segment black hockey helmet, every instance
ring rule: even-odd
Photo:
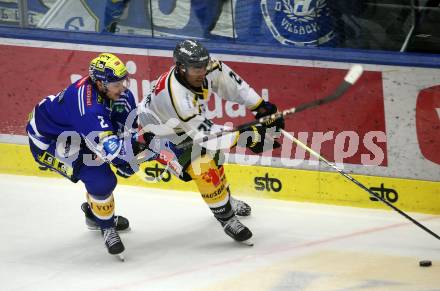
[[[200,41],[187,39],[179,42],[176,46],[173,53],[174,63],[175,61],[176,66],[183,65],[184,68],[191,67],[202,68],[207,66],[209,62],[210,58],[208,50],[199,42]]]

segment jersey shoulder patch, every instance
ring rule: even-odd
[[[212,58],[211,59],[208,66],[208,74],[217,70],[222,71],[222,62],[216,59]]]
[[[160,93],[164,88],[165,90],[167,78],[170,74],[173,71],[171,70],[167,72],[162,74],[157,80],[156,84],[154,86],[153,90],[155,95],[161,94]]]

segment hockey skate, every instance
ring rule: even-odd
[[[103,235],[105,244],[109,253],[113,255],[117,255],[121,261],[125,261],[125,259],[122,253],[125,249],[125,248],[115,228],[116,227],[112,227],[101,230]]]
[[[85,221],[88,228],[88,229],[93,230],[100,230],[99,226],[98,225],[95,220],[95,217],[90,208],[89,204],[85,201],[81,206],[81,208],[85,215]],[[117,231],[129,231],[130,229],[129,223],[128,219],[122,216],[119,216],[115,215],[114,218],[114,224],[116,228]]]
[[[242,243],[243,243],[249,246],[253,246],[253,243],[249,240],[252,236],[252,232],[245,226],[240,222],[236,216],[232,216],[229,220],[225,221],[220,221],[224,229],[225,233],[231,237],[236,241]]]
[[[233,209],[236,215],[241,216],[250,216],[251,212],[251,208],[248,204],[243,201],[233,198],[235,197],[230,196],[230,202]]]

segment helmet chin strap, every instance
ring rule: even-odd
[[[104,89],[104,94],[107,94],[108,90],[108,83],[106,82],[102,82]]]
[[[180,63],[176,63],[176,66],[178,70],[183,72],[186,73],[186,69],[184,64]]]
[[[183,73],[181,77],[182,81],[189,87],[192,88],[191,84],[189,84],[189,82],[187,80],[187,74],[188,74],[184,66],[182,65],[183,66],[178,68],[180,72],[181,71]]]
[[[103,90],[98,87],[100,93],[104,95],[104,98],[105,96],[108,100],[109,98],[107,94],[108,90],[108,84],[106,82],[102,81],[100,81],[102,85],[101,88],[103,88]],[[97,86],[97,83],[96,84]]]

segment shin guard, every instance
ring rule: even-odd
[[[195,182],[205,202],[207,203],[214,215],[218,220],[225,221],[232,217],[234,214],[230,201],[230,197],[228,189],[228,185],[224,173],[223,165],[219,167],[209,155],[204,155],[191,163],[191,164],[188,168],[188,173]]]

